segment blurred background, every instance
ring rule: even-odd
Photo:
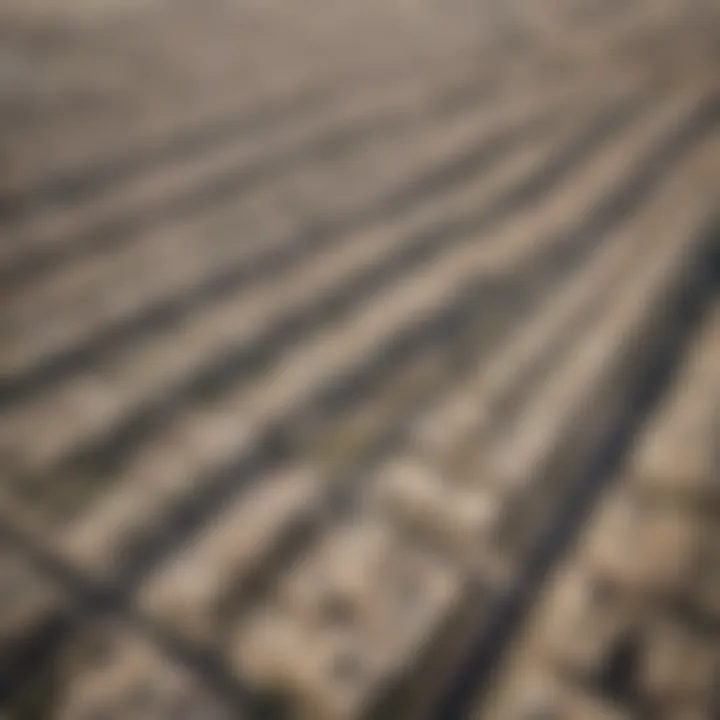
[[[16,720],[306,720],[595,719],[716,720],[720,717],[720,311],[717,252],[720,167],[720,3],[715,0],[78,0],[1,0],[0,5],[0,718]]]

